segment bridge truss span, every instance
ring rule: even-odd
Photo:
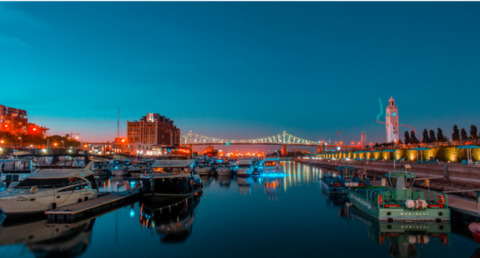
[[[181,136],[180,139],[180,143],[183,145],[231,145],[229,144],[236,145],[287,145],[310,146],[321,146],[320,141],[313,141],[300,138],[287,133],[285,131],[279,134],[263,138],[249,139],[240,140],[236,139],[224,139],[209,137],[190,132]]]

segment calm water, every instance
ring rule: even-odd
[[[461,220],[446,224],[380,224],[351,208],[347,210],[342,199],[330,199],[323,195],[319,183],[322,173],[328,173],[317,168],[285,161],[284,166],[289,176],[282,178],[203,178],[204,194],[196,200],[182,201],[168,208],[168,204],[156,204],[137,202],[96,218],[65,226],[49,225],[43,220],[20,225],[2,226],[0,233],[0,257],[135,257],[308,257],[477,257],[478,245],[469,236]],[[127,188],[131,185],[117,180],[110,182],[110,187]],[[100,186],[109,188],[107,180]],[[414,231],[421,228],[429,232]]]

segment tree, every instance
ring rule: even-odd
[[[409,144],[410,142],[410,137],[408,131],[405,131],[404,134],[404,138],[405,144]]]
[[[445,138],[444,138],[442,130],[439,128],[437,128],[437,139],[440,143],[440,141],[445,141]]]
[[[461,139],[464,140],[468,140],[468,138],[466,130],[463,128],[462,127],[461,134]]]
[[[419,140],[417,139],[414,131],[411,131],[410,138],[411,143],[415,144],[419,143]]]
[[[423,134],[423,138],[422,142],[424,143],[428,143],[429,142],[429,138],[427,129],[424,129]]]
[[[402,140],[400,139],[398,142],[398,144],[403,144]]]
[[[460,138],[459,131],[457,125],[454,125],[453,129],[452,140],[459,140]]]
[[[471,125],[470,134],[470,136],[474,139],[478,138],[477,129],[478,128],[474,125]]]
[[[432,130],[430,130],[429,133],[429,142],[432,143],[436,141],[435,132]]]

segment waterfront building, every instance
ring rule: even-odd
[[[147,116],[143,116],[139,121],[135,121],[131,122],[127,121],[127,136],[129,143],[140,143],[154,145],[166,146],[170,146],[179,145],[180,141],[180,130],[174,125],[174,121],[155,113],[148,113]]]
[[[368,144],[367,145],[367,140],[366,133],[363,131],[361,135],[361,144],[362,148],[365,148]]]
[[[387,143],[396,142],[400,141],[399,140],[399,123],[398,108],[395,104],[395,101],[392,96],[389,100],[388,105],[386,109],[386,139]]]
[[[25,133],[32,134],[41,133],[45,135],[49,128],[39,126],[33,123],[28,123],[27,112],[28,111],[15,108],[8,107],[0,104],[0,132],[8,132],[12,134],[20,134]]]

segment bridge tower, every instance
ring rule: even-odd
[[[395,104],[395,101],[392,96],[389,100],[389,103],[386,109],[386,139],[387,143],[396,142],[400,141],[399,140],[399,123],[398,108]]]
[[[281,155],[286,155],[287,153],[287,145],[283,145],[282,148],[281,153],[283,154]]]

